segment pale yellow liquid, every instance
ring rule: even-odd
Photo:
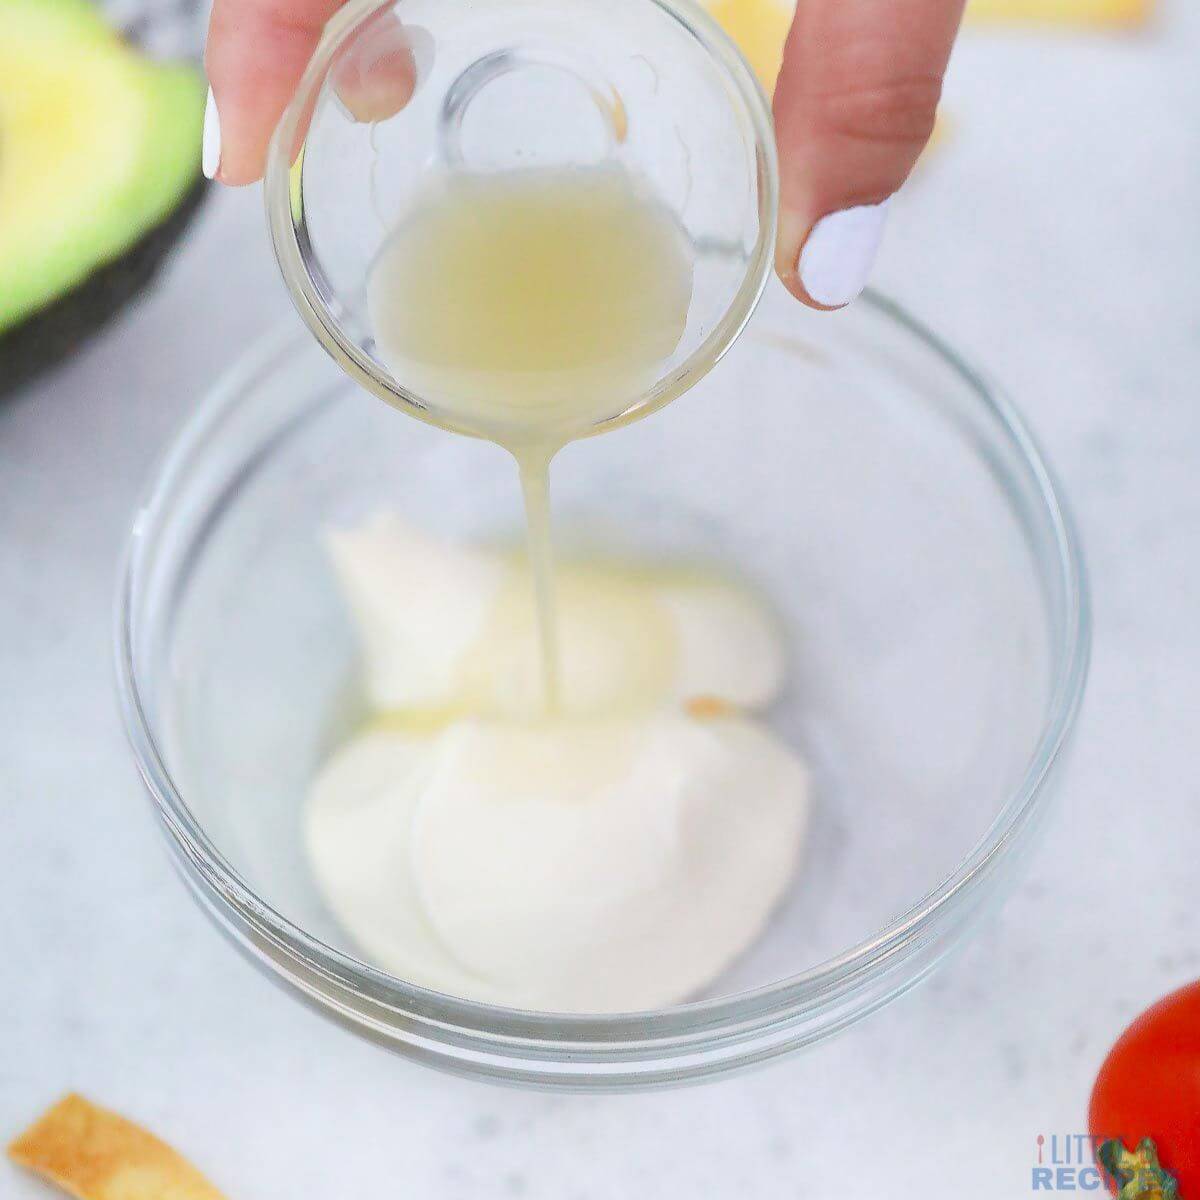
[[[676,219],[625,171],[615,167],[529,170],[445,177],[423,195],[384,244],[368,282],[368,304],[379,353],[395,377],[431,403],[431,415],[446,426],[489,439],[508,449],[517,460],[525,503],[530,561],[539,623],[546,705],[557,708],[559,681],[548,492],[549,461],[566,442],[589,432],[597,423],[622,414],[658,378],[683,337],[692,291],[692,249]]]

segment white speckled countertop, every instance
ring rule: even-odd
[[[132,506],[159,451],[221,365],[287,309],[266,243],[258,192],[217,196],[155,292],[67,367],[0,408],[0,768],[3,985],[0,989],[0,1135],[7,1137],[65,1089],[76,1088],[147,1123],[189,1153],[234,1200],[369,1197],[598,1199],[611,1196],[1018,1197],[1029,1194],[1036,1135],[1082,1131],[1090,1082],[1105,1048],[1137,1010],[1200,972],[1200,786],[1195,759],[1200,686],[1200,11],[1192,0],[1173,0],[1139,35],[975,33],[960,47],[947,93],[951,135],[897,204],[878,280],[993,370],[1026,410],[1072,499],[1090,561],[1097,618],[1093,678],[1056,820],[1013,899],[931,982],[832,1043],[756,1073],[688,1090],[629,1097],[556,1097],[496,1089],[434,1074],[353,1039],[274,989],[216,935],[173,874],[121,738],[110,683],[109,620],[116,561]],[[0,1163],[0,1196],[42,1197],[44,1189]]]

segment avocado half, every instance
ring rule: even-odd
[[[120,39],[88,0],[0,0],[0,393],[11,390],[92,334],[147,282],[190,218],[204,191],[198,158],[206,88],[196,67],[153,62]]]

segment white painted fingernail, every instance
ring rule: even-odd
[[[213,93],[210,86],[207,97],[203,129],[202,152],[202,169],[205,176],[211,180],[215,178],[220,165],[221,143],[220,120]]]
[[[863,292],[881,244],[888,201],[875,205],[857,206],[829,214],[816,223],[805,242],[797,264],[799,278],[808,296],[821,305],[839,307],[848,304]]]

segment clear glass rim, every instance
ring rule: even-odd
[[[531,1012],[453,997],[402,981],[318,940],[263,901],[209,840],[171,778],[144,704],[144,684],[134,652],[138,601],[145,589],[155,546],[171,525],[171,487],[254,378],[297,336],[290,326],[240,362],[187,424],[166,456],[136,516],[124,558],[116,604],[115,653],[119,704],[137,765],[166,829],[190,864],[198,868],[213,897],[230,908],[301,967],[403,1017],[446,1027],[447,1035],[598,1047],[613,1043],[650,1045],[691,1035],[724,1032],[754,1022],[818,1011],[833,998],[868,985],[908,952],[930,941],[946,914],[982,888],[987,876],[1020,845],[1020,835],[1045,800],[1045,785],[1068,740],[1082,699],[1090,658],[1091,620],[1085,572],[1075,528],[1039,449],[1012,405],[946,344],[895,303],[869,290],[858,302],[901,327],[949,366],[996,422],[1036,484],[1041,519],[1053,537],[1052,565],[1062,591],[1063,620],[1052,653],[1052,683],[1046,718],[1021,781],[955,871],[874,936],[798,974],[750,990],[655,1011],[592,1015]]]
[[[393,0],[352,0],[329,22],[321,44],[305,72],[294,99],[282,115],[269,144],[264,180],[264,198],[269,232],[278,266],[296,309],[317,340],[354,381],[388,403],[430,423],[472,436],[472,429],[456,426],[444,411],[434,417],[425,399],[385,374],[344,329],[322,297],[307,265],[302,226],[293,189],[293,152],[301,126],[345,33],[372,13],[389,5]],[[777,225],[779,177],[772,113],[761,85],[739,50],[717,21],[692,0],[643,0],[669,15],[695,38],[718,63],[733,84],[753,127],[757,170],[759,234],[742,281],[726,312],[689,356],[664,378],[620,413],[595,423],[588,432],[596,434],[650,414],[690,388],[722,358],[751,318],[765,287],[773,265]]]

